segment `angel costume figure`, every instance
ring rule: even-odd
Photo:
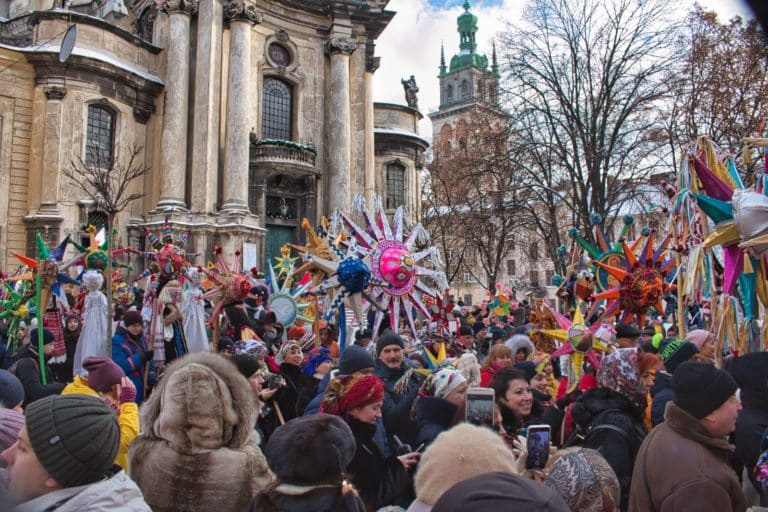
[[[187,354],[188,350],[183,328],[183,318],[180,308],[180,304],[183,300],[183,295],[180,283],[174,279],[166,283],[160,291],[157,299],[158,305],[158,309],[161,312],[160,321],[157,326],[162,330],[162,336],[164,343],[164,362],[168,363]]]
[[[205,277],[204,273],[195,268],[187,270],[188,283],[189,287],[185,292],[181,303],[182,325],[188,348],[190,353],[206,351],[211,351],[205,326],[205,320],[204,301],[202,297],[203,293],[201,285]]]
[[[84,302],[84,310],[82,318],[82,327],[75,352],[73,364],[74,374],[80,374],[83,370],[82,364],[85,359],[92,356],[108,357],[107,339],[108,321],[108,305],[106,296],[101,290],[103,283],[103,276],[95,270],[89,270],[84,273],[82,280],[88,292]]]

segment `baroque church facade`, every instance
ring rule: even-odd
[[[373,76],[379,64],[374,44],[396,13],[386,10],[388,0],[44,0],[0,0],[0,248],[0,268],[16,265],[11,253],[31,252],[38,231],[52,244],[69,235],[79,240],[84,227],[104,219],[98,203],[88,199],[81,186],[62,173],[76,161],[109,169],[135,147],[142,147],[141,158],[150,171],[131,185],[142,196],[117,217],[118,242],[142,248],[144,229],[156,229],[167,221],[175,231],[189,230],[189,251],[203,255],[198,264],[210,259],[213,245],[221,245],[227,254],[242,250],[246,265],[260,267],[287,242],[302,242],[301,219],[307,217],[313,225],[337,208],[348,211],[353,196],[363,193],[369,203],[378,194],[391,210],[403,204],[416,216],[420,209],[419,177],[427,144],[418,134],[419,112],[413,106],[373,103]],[[62,38],[76,25],[76,39],[70,55],[62,55]]]

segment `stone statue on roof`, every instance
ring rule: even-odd
[[[408,107],[418,110],[418,101],[417,94],[419,91],[414,75],[412,74],[408,80],[400,80],[404,88],[405,97]]]

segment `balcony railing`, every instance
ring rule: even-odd
[[[264,162],[276,163],[279,162],[290,164],[297,164],[314,168],[316,155],[316,151],[313,146],[289,141],[285,141],[258,139],[251,137],[250,160],[255,163]]]

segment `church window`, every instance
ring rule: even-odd
[[[268,54],[271,61],[277,66],[284,67],[288,67],[291,63],[291,55],[286,47],[278,43],[271,43],[268,48]]]
[[[453,94],[454,94],[453,90],[453,86],[449,84],[446,89],[446,98],[449,102],[453,100]]]
[[[293,98],[291,85],[281,80],[274,78],[265,78],[263,89],[262,139],[291,140],[292,128],[292,108]]]
[[[466,99],[470,97],[469,89],[469,85],[467,80],[463,80],[461,83],[461,97],[462,99]]]
[[[111,108],[97,104],[88,105],[87,128],[85,154],[85,162],[86,166],[95,166],[101,168],[110,168],[112,164],[114,148],[114,134],[116,114]]]
[[[386,209],[394,209],[404,204],[405,182],[405,167],[398,163],[388,164],[386,170]]]

